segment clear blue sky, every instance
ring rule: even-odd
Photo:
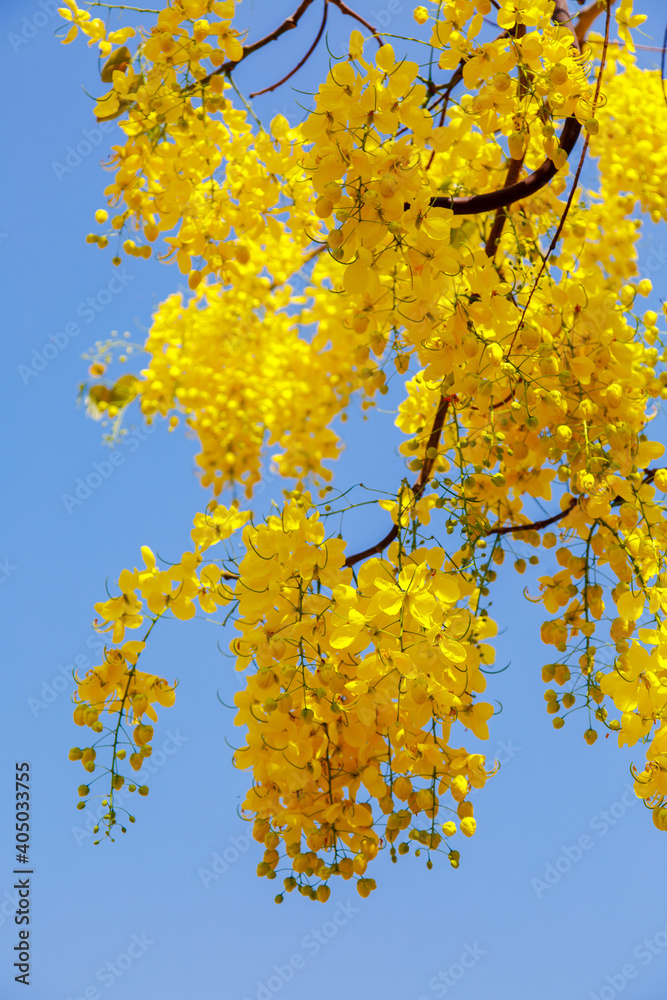
[[[498,641],[498,665],[513,664],[489,686],[504,710],[493,722],[489,753],[504,763],[499,774],[475,799],[479,833],[464,845],[460,870],[439,861],[431,871],[412,857],[376,865],[378,891],[363,902],[348,882],[335,887],[328,905],[312,904],[296,894],[274,906],[277,884],[255,878],[260,851],[236,812],[247,778],[232,769],[228,745],[238,739],[230,714],[215,697],[230,701],[238,678],[216,648],[230,638],[206,622],[166,625],[154,634],[152,669],[180,680],[176,706],[162,711],[156,736],[150,797],[136,804],[137,823],[114,845],[93,846],[84,813],[75,811],[81,767],[68,761],[67,750],[81,738],[71,719],[71,666],[89,667],[97,662],[92,607],[124,566],[134,566],[143,543],[167,558],[182,551],[192,517],[208,500],[194,473],[195,442],[158,426],[150,435],[137,423],[117,465],[83,503],[68,512],[61,498],[107,459],[99,425],[87,419],[75,400],[88,366],[81,353],[115,329],[142,340],[154,306],[180,282],[176,268],[136,260],[112,270],[109,254],[85,244],[106,178],[98,164],[115,135],[97,133],[86,91],[97,92],[96,59],[83,43],[64,48],[54,39],[53,0],[3,0],[0,21],[4,137],[0,254],[3,279],[3,511],[0,547],[0,593],[4,666],[0,782],[0,996],[26,995],[14,981],[13,804],[13,762],[28,760],[33,772],[32,1000],[137,1000],[141,998],[217,1000],[339,1000],[422,1000],[445,996],[461,1000],[609,1000],[621,991],[625,1000],[664,1000],[667,969],[667,907],[663,899],[667,845],[629,789],[629,763],[643,752],[622,753],[607,739],[587,748],[578,721],[556,734],[544,709],[540,666],[552,657],[538,643],[540,616],[520,595],[529,578],[507,574],[493,609],[504,630]],[[392,490],[401,477],[391,413],[372,417],[377,443],[365,453],[354,421],[338,479]],[[298,39],[289,36],[238,74],[246,91],[271,83],[310,42],[320,15],[313,9]],[[358,0],[358,10],[396,33],[411,27],[411,3]],[[267,28],[289,13],[295,0],[245,1],[247,22]],[[655,44],[663,37],[664,5],[657,0],[637,0]],[[288,87],[264,101],[262,114],[290,113],[295,94]],[[651,227],[641,252],[667,259],[665,227]],[[352,26],[332,10],[330,44],[336,52]],[[48,358],[38,375],[26,379],[24,370],[48,344]],[[652,271],[655,306],[662,300],[667,271]],[[378,525],[357,525],[351,544],[378,536]],[[309,70],[293,81],[299,89],[313,89]]]

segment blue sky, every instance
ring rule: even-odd
[[[150,797],[136,805],[137,823],[114,843],[94,847],[86,815],[75,808],[82,771],[66,755],[81,736],[71,720],[72,665],[84,670],[99,661],[100,641],[90,627],[94,604],[123,567],[134,565],[144,543],[168,558],[183,551],[193,515],[208,502],[194,472],[195,441],[135,422],[114,466],[101,439],[102,429],[77,406],[77,391],[88,367],[81,354],[115,330],[141,342],[155,306],[180,283],[176,268],[135,260],[113,270],[110,255],[84,243],[106,179],[99,165],[115,135],[96,126],[85,90],[96,92],[96,58],[82,42],[66,48],[56,42],[52,0],[4,0],[0,14],[5,145],[0,250],[4,287],[4,478],[0,560],[4,684],[0,797],[0,978],[2,998],[23,995],[12,968],[19,930],[14,923],[13,774],[15,761],[29,761],[32,769],[32,1000],[176,998],[193,995],[201,1000],[338,999],[424,1000],[447,995],[459,1000],[507,1000],[538,995],[544,1000],[609,1000],[621,991],[628,1000],[662,1000],[667,969],[667,907],[662,899],[667,843],[629,790],[631,760],[641,760],[641,748],[622,753],[607,739],[587,748],[578,722],[556,733],[545,711],[540,666],[552,657],[538,642],[540,614],[520,596],[530,577],[504,574],[492,611],[501,626],[497,663],[512,666],[492,680],[490,693],[504,708],[493,721],[488,753],[503,763],[499,773],[475,799],[478,833],[464,847],[459,871],[439,860],[430,872],[414,857],[376,864],[377,892],[363,902],[349,882],[336,886],[327,905],[312,905],[296,894],[274,906],[276,884],[255,878],[260,851],[236,811],[246,789],[246,776],[232,769],[230,744],[239,743],[232,716],[215,697],[230,702],[239,679],[223,655],[230,636],[207,622],[166,624],[154,633],[152,670],[181,680],[175,707],[161,712],[151,763]],[[392,413],[377,412],[367,424],[352,420],[337,482],[392,490],[401,477]],[[313,9],[298,40],[289,36],[237,75],[246,91],[269,84],[303,51],[320,18]],[[663,227],[649,227],[639,268],[654,280],[653,307],[664,299],[667,240]],[[411,4],[359,1],[357,10],[391,31],[411,30]],[[657,0],[637,0],[636,10],[649,16],[645,30],[660,44],[665,9]],[[267,119],[280,112],[294,119],[294,92],[285,87],[259,105]],[[353,24],[332,12],[329,45],[337,52]],[[75,507],[62,500],[93,472],[101,483]],[[246,0],[243,15],[259,30],[270,25],[260,3]],[[377,525],[357,522],[349,536],[352,545],[377,538]],[[271,27],[291,11],[293,0],[270,3]],[[292,81],[301,90],[313,90],[316,65]],[[656,53],[644,53],[643,64],[655,65]],[[368,450],[361,432],[376,435]]]

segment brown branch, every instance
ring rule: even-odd
[[[485,245],[485,254],[493,260],[507,218],[507,214],[504,208],[498,208],[490,232]],[[510,160],[504,187],[510,187],[518,182],[525,158],[525,154],[518,158]],[[530,77],[527,70],[520,68],[519,75],[518,98],[524,97],[527,91]],[[525,33],[525,26],[517,23],[516,28],[512,33],[514,37],[523,37]]]
[[[246,57],[278,38],[287,31],[296,28],[298,22],[305,12],[315,0],[303,0],[296,11],[282,22],[276,29],[257,41],[243,48],[243,52],[240,59],[236,61],[230,60],[224,63],[209,74],[183,90],[184,95],[206,85],[212,77],[230,72]]]
[[[379,31],[375,28],[359,14],[353,10],[342,0],[329,0],[333,3],[340,9],[342,13],[355,19],[369,30],[375,38],[380,48],[385,43]]]
[[[438,126],[442,127],[444,123],[447,111],[450,96],[452,91],[463,78],[463,74],[464,60],[461,60],[448,83],[442,85],[437,88],[438,91],[442,91],[432,106],[429,110],[433,113],[438,103],[444,99],[444,102],[440,112]],[[425,169],[429,170],[433,162],[435,155],[435,149],[433,149],[426,165]]]
[[[249,94],[249,98],[251,99],[273,91],[289,80],[308,60],[318,45],[324,31],[326,25],[329,5],[329,0],[324,0],[323,18],[318,32],[314,41],[304,56],[295,67],[280,80],[276,83],[259,91]]]
[[[505,208],[517,201],[531,196],[547,184],[559,170],[551,160],[547,158],[541,166],[528,177],[519,183],[508,185],[494,192],[464,197],[437,197],[431,200],[431,206],[451,209],[455,215],[473,215]],[[575,44],[580,52],[586,31],[597,15],[608,6],[606,0],[598,0],[579,14],[579,22],[575,28],[565,0],[556,0],[555,7],[552,17],[556,22],[568,26],[572,32]],[[559,141],[559,145],[569,157],[580,134],[581,126],[575,117],[566,119]],[[615,1],[610,0],[609,7]]]
[[[437,456],[429,457],[428,454],[429,450],[438,448],[444,422],[452,397],[446,396],[441,396],[430,434],[426,446],[426,457],[418,478],[412,489],[415,497],[420,497],[430,478]]]
[[[542,520],[523,525],[492,528],[485,532],[485,535],[496,534],[505,534],[533,530],[539,530],[563,519],[574,509],[578,502],[578,497],[573,497],[565,510],[558,514]],[[662,468],[647,468],[644,472],[642,480],[642,485],[652,483],[655,477],[657,471],[661,471]],[[616,506],[624,501],[623,497],[617,496],[611,502],[611,506]]]
[[[450,209],[454,215],[475,215],[505,208],[518,201],[533,195],[547,184],[555,176],[559,169],[550,159],[546,159],[538,169],[521,181],[491,192],[463,197],[451,197],[439,196],[431,199],[430,206]],[[569,157],[580,134],[581,126],[577,118],[571,117],[566,120],[559,139],[559,145]]]
[[[529,307],[551,255],[560,237],[572,204],[584,164],[591,136],[587,134],[568,198],[555,233],[545,255],[522,312],[521,318],[509,344],[508,356],[512,349],[516,338],[523,325]],[[611,11],[611,0],[607,0],[607,4],[604,46],[600,60],[600,65],[592,104],[594,113],[597,108],[609,42]]]
[[[398,525],[394,525],[384,538],[378,543],[363,551],[350,556],[345,560],[344,567],[350,567],[360,561],[380,552],[390,544],[398,536]]]
[[[555,176],[559,169],[550,159],[546,159],[538,169],[522,181],[508,184],[499,190],[482,194],[462,197],[445,197],[439,196],[431,200],[431,206],[449,209],[456,215],[472,215],[501,210],[518,201],[531,196],[547,184]],[[559,140],[559,145],[569,157],[580,135],[581,125],[575,117],[570,117],[565,122]],[[580,41],[572,25],[572,19],[565,0],[556,0],[552,19],[558,23],[569,26],[572,32],[574,43],[580,52]]]
[[[576,37],[576,33],[573,23],[573,18],[568,9],[567,0],[555,0],[555,6],[552,16],[552,20],[559,24],[563,25],[569,28]]]
[[[420,498],[431,476],[437,456],[429,457],[428,453],[431,448],[437,449],[439,444],[444,422],[451,400],[450,396],[441,396],[430,434],[426,446],[426,452],[420,475],[411,489],[415,498]],[[344,563],[344,567],[350,567],[360,561],[380,552],[390,544],[398,536],[398,524],[395,524],[381,541],[361,552],[348,556]]]
[[[573,497],[566,509],[558,514],[540,521],[532,522],[524,525],[520,525],[492,528],[484,532],[485,536],[493,534],[506,534],[515,533],[533,530],[539,530],[563,519],[574,509],[578,502],[577,498]]]
[[[587,32],[598,15],[604,11],[606,7],[605,0],[594,0],[589,5],[579,12],[576,25],[574,31],[581,46]]]
[[[305,12],[315,0],[303,0],[296,11],[282,22],[276,29],[254,43],[243,47],[243,51],[239,60],[229,60],[201,79],[182,89],[182,94],[188,94],[206,85],[214,76],[228,74],[236,68],[243,59],[275,40],[288,31],[294,29]],[[327,8],[329,3],[335,4],[343,14],[351,16],[364,25],[374,36],[380,47],[385,43],[379,31],[341,0],[325,0],[325,20]],[[289,74],[286,78],[274,86],[258,93],[264,93],[277,87],[293,74]],[[312,52],[321,36],[320,32],[315,44],[304,59],[304,63]],[[303,62],[292,71],[293,73],[302,66]]]

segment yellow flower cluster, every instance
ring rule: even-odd
[[[126,27],[112,32],[108,32],[103,20],[98,18],[92,18],[89,11],[79,8],[75,0],[64,0],[65,6],[58,11],[65,20],[72,23],[63,40],[63,44],[68,44],[75,39],[80,31],[89,38],[89,45],[97,43],[100,55],[104,57],[110,57],[115,46],[122,46],[124,42],[131,38],[135,37],[136,31],[131,27]]]
[[[244,806],[266,851],[258,872],[273,880],[287,857],[285,887],[324,901],[330,876],[355,877],[362,896],[375,887],[365,868],[386,842],[393,855],[445,847],[455,868],[460,858],[447,842],[458,830],[468,837],[476,828],[468,793],[488,776],[484,754],[449,745],[460,724],[484,740],[492,708],[481,700],[495,627],[484,607],[507,551],[520,574],[540,560],[520,546],[554,550],[559,569],[536,582],[547,617],[540,634],[562,659],[543,667],[546,709],[559,729],[571,711],[583,710],[588,744],[601,728],[617,733],[622,746],[653,738],[636,786],[660,829],[667,829],[667,679],[662,668],[667,630],[667,471],[654,467],[664,448],[647,434],[654,404],[667,397],[662,316],[638,306],[653,286],[636,271],[642,212],[655,222],[667,218],[667,114],[659,74],[636,68],[630,31],[641,22],[629,0],[569,15],[563,0],[455,0],[415,8],[416,41],[390,43],[352,31],[348,56],[332,60],[303,122],[295,128],[280,114],[264,129],[232,82],[233,67],[296,25],[309,3],[259,41],[247,43],[230,0],[174,0],[130,52],[131,27],[111,32],[67,0],[68,42],[80,31],[101,46],[109,91],[96,105],[98,119],[119,118],[124,141],[112,150],[108,207],[96,212],[102,246],[115,235],[126,254],[150,257],[153,244],[188,277],[189,299],[172,296],[158,308],[148,339],[146,370],[89,388],[90,407],[115,418],[136,398],[144,417],[183,418],[200,440],[202,483],[216,494],[240,484],[250,498],[264,475],[267,448],[278,476],[294,488],[265,523],[253,524],[249,513],[214,505],[196,520],[192,550],[166,570],[144,549],[144,568],[121,573],[119,595],[95,606],[113,641],[170,611],[181,620],[231,606],[240,635],[232,645],[247,686],[236,695],[237,721],[248,733],[234,760],[254,776]],[[329,481],[341,444],[334,427],[357,395],[366,408],[392,377],[404,385],[396,423],[407,437],[400,449],[414,477],[376,507],[390,533],[351,556],[341,538],[330,538],[305,488]],[[141,716],[173,698],[173,686],[136,670],[137,644],[125,643],[80,683],[77,722],[99,727],[102,709],[134,721],[134,763],[151,743]],[[243,560],[203,562],[205,549],[242,529]],[[586,153],[596,161],[589,191],[579,185]],[[604,33],[585,37],[595,12],[606,20]],[[553,512],[535,519],[535,499],[553,504]],[[95,771],[95,746],[76,757]],[[482,27],[493,16],[499,33],[491,39]],[[111,790],[121,780],[114,749]]]
[[[153,727],[143,721],[144,714],[153,722],[157,721],[156,705],[171,707],[175,700],[175,686],[164,679],[137,669],[137,662],[145,647],[147,638],[156,622],[168,613],[181,620],[188,620],[196,614],[195,600],[204,613],[212,614],[233,600],[233,591],[225,581],[236,577],[214,563],[202,564],[204,552],[228,538],[247,521],[250,513],[217,505],[214,501],[205,514],[196,515],[192,532],[193,550],[184,553],[180,562],[163,571],[158,568],[154,554],[147,546],[142,547],[144,569],[123,570],[118,579],[120,594],[94,606],[101,618],[94,623],[99,632],[112,632],[113,647],[105,649],[104,663],[89,670],[83,678],[77,678],[75,722],[100,734],[97,744],[88,748],[72,748],[70,759],[81,760],[86,770],[97,773],[95,780],[109,775],[112,787],[104,804],[110,808],[104,819],[109,831],[118,823],[113,794],[124,786],[125,780],[118,767],[131,749],[129,763],[133,771],[139,771],[145,758],[152,754]],[[140,629],[146,619],[151,621],[143,640],[123,641],[126,629]],[[112,750],[112,766],[100,768],[95,762],[98,747]],[[85,805],[91,786],[80,786],[81,808]],[[112,718],[106,730],[100,718],[105,713]],[[127,737],[125,725],[133,725],[132,738]],[[139,790],[144,796],[149,790],[144,784]],[[135,792],[137,786],[130,782],[128,789]]]
[[[197,460],[202,470],[202,485],[212,487],[215,494],[237,482],[243,485],[249,497],[260,478],[264,447],[281,448],[270,455],[280,476],[301,481],[309,474],[327,482],[332,474],[323,461],[336,458],[340,449],[338,437],[329,425],[346,406],[353,391],[362,385],[369,394],[374,389],[370,375],[375,366],[365,358],[365,365],[355,364],[353,331],[342,329],[334,341],[325,318],[318,333],[309,341],[298,336],[298,324],[304,320],[294,310],[300,301],[291,282],[277,286],[266,278],[246,274],[248,265],[238,264],[239,287],[203,286],[187,305],[174,295],[159,308],[146,345],[152,360],[137,388],[141,395],[141,408],[147,418],[181,411],[201,442],[202,451]],[[266,359],[258,370],[256,358]]]
[[[323,899],[330,875],[363,876],[379,848],[378,820],[384,819],[384,837],[393,847],[404,830],[406,839],[398,842],[398,853],[408,853],[410,840],[432,852],[458,829],[468,837],[476,830],[468,790],[485,784],[485,756],[450,746],[452,726],[458,721],[480,739],[487,739],[492,706],[475,699],[487,687],[480,666],[493,661],[493,650],[483,640],[495,634],[495,625],[486,617],[477,618],[464,607],[475,583],[448,561],[442,548],[417,548],[408,556],[394,542],[385,558],[365,561],[353,586],[352,571],[344,566],[344,541],[326,537],[323,524],[307,496],[292,500],[262,525],[245,527],[243,537],[246,554],[239,567],[237,628],[242,634],[233,644],[239,670],[254,666],[244,690],[236,695],[237,725],[248,727],[247,745],[235,754],[236,767],[253,769],[253,785],[242,807],[256,817],[255,835],[267,848],[257,873],[274,879],[282,844],[294,870],[284,881],[288,891],[298,883],[306,895]],[[362,895],[375,884],[363,878],[357,884]],[[458,865],[458,852],[449,850],[450,861]]]

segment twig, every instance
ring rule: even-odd
[[[584,41],[585,35],[595,19],[605,8],[605,0],[594,0],[589,6],[580,11],[574,31],[581,45]]]
[[[485,247],[485,252],[489,258],[494,259],[507,216],[505,209],[498,208]],[[506,176],[505,187],[510,187],[518,182],[525,158],[525,153],[517,159],[511,158]],[[524,69],[519,69],[519,76],[518,95],[519,99],[524,97],[528,89],[529,78],[528,71]],[[516,38],[525,36],[525,26],[517,23],[516,30],[511,33]]]
[[[538,530],[551,525],[566,517],[574,508],[578,502],[578,497],[573,497],[567,507],[563,511],[558,514],[542,520],[523,525],[492,528],[485,532],[485,535],[496,534],[505,534],[514,533],[532,530]],[[656,472],[662,470],[649,468],[645,470],[641,485],[652,483],[655,477]],[[620,503],[624,502],[622,497],[615,497],[610,506],[616,506]]]
[[[296,11],[282,22],[276,29],[257,41],[243,48],[243,52],[239,60],[230,60],[224,63],[209,74],[183,90],[184,94],[206,85],[214,76],[228,73],[249,55],[278,38],[287,31],[296,28],[299,20],[315,0],[303,0]]]
[[[547,184],[555,176],[559,168],[548,158],[539,168],[522,181],[495,191],[482,194],[462,197],[447,197],[439,196],[431,199],[431,206],[449,209],[456,215],[471,215],[484,213],[504,208],[518,201],[533,195]],[[560,148],[569,156],[573,149],[580,134],[581,126],[576,118],[571,117],[566,120],[559,141]]]
[[[329,0],[325,0],[324,5],[323,16],[320,28],[314,41],[304,56],[295,67],[280,80],[276,83],[257,92],[252,93],[248,96],[252,99],[256,97],[273,91],[289,80],[308,60],[316,48],[323,34],[326,25],[329,5]]]
[[[550,257],[560,237],[573,201],[585,160],[591,136],[587,135],[568,198],[556,231],[545,255],[522,312],[521,318],[510,343],[508,354],[510,353],[514,344],[516,337],[522,328],[526,315],[534,294],[537,289]],[[593,110],[597,108],[603,73],[606,62],[606,56],[609,40],[611,13],[611,4],[614,0],[607,0],[607,11],[605,37],[605,45],[603,49],[593,102]]]
[[[517,201],[531,196],[547,184],[555,176],[559,169],[550,159],[546,159],[540,167],[525,179],[493,192],[463,197],[437,197],[431,200],[431,206],[449,209],[456,215],[470,215],[496,211],[507,207]],[[559,139],[559,146],[569,157],[580,135],[581,125],[575,117],[571,117],[566,120]],[[580,50],[580,41],[572,25],[572,19],[565,0],[556,0],[555,7],[552,17],[556,22],[570,27],[576,47]]]
[[[533,522],[523,525],[508,526],[488,529],[484,534],[487,536],[493,534],[506,534],[515,533],[533,530],[539,530],[563,519],[574,509],[578,502],[577,498],[573,497],[566,509],[558,514],[540,521]]]
[[[353,10],[342,0],[331,0],[341,11],[344,14],[352,17],[367,28],[375,38],[380,48],[385,43],[379,31],[375,28],[359,14]]]
[[[412,488],[415,499],[421,496],[431,476],[437,455],[431,458],[427,453],[432,449],[437,449],[439,444],[444,422],[451,400],[450,396],[441,396],[438,407],[426,447],[426,453],[420,474]],[[398,524],[395,524],[383,539],[378,543],[363,551],[350,556],[346,560],[344,564],[348,568],[360,561],[380,552],[390,544],[398,536]]]

